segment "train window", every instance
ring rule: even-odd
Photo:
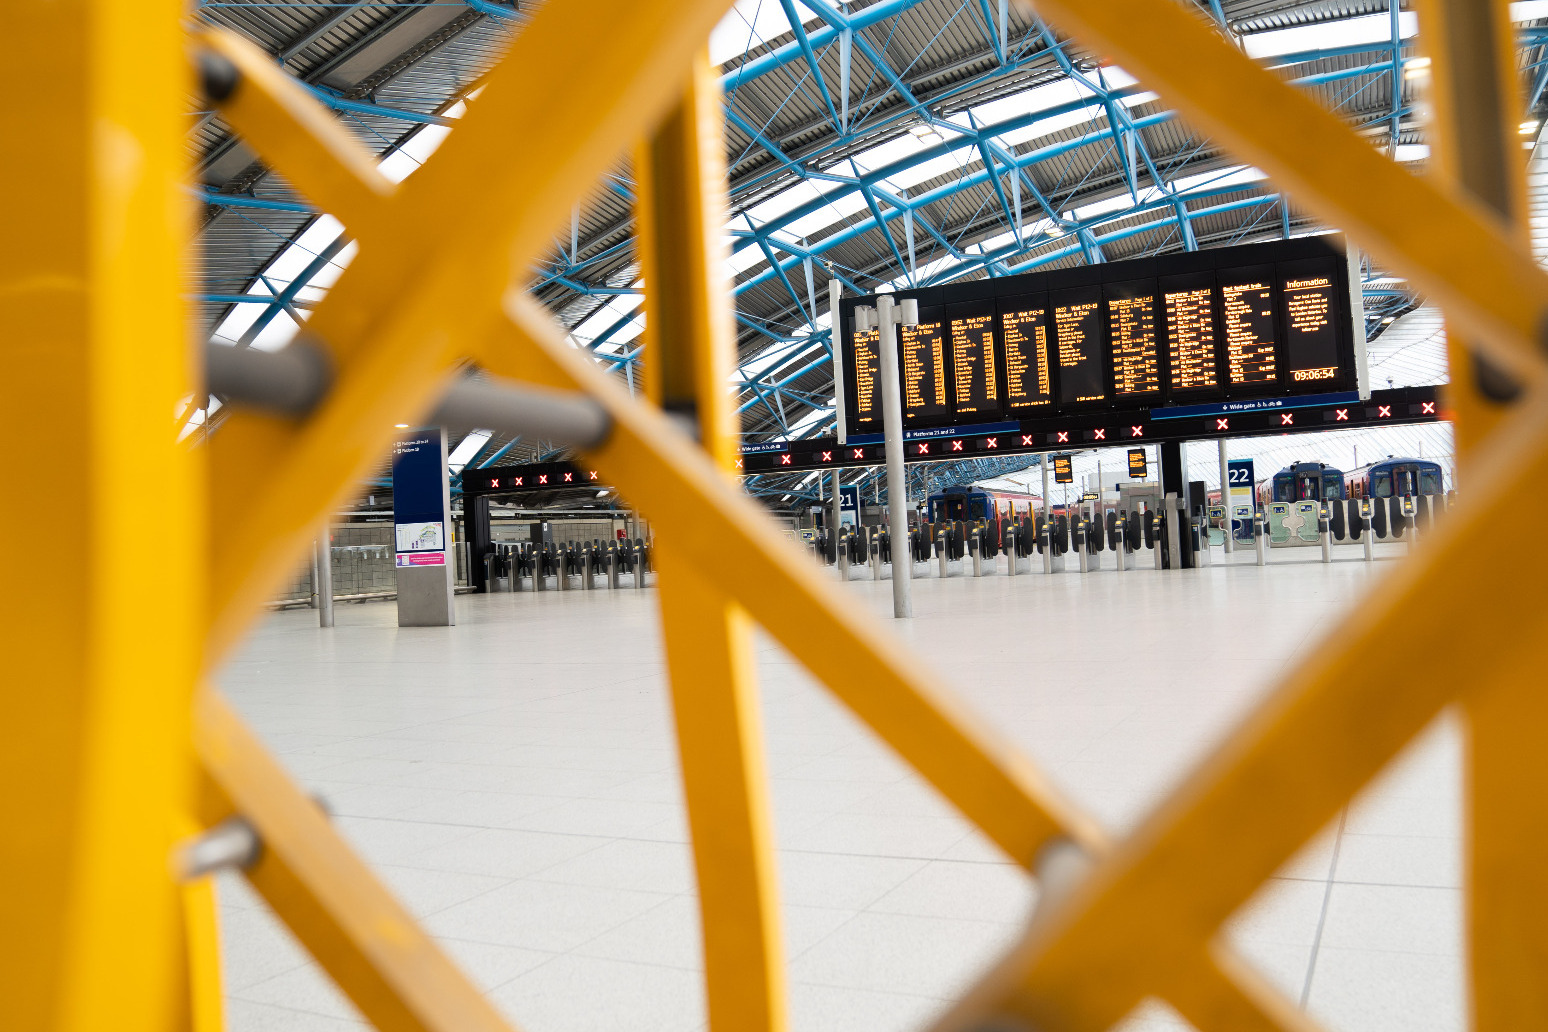
[[[1342,484],[1339,478],[1331,474],[1325,474],[1323,480],[1323,489],[1322,498],[1326,500],[1340,499],[1343,497]]]
[[[1383,498],[1392,497],[1392,482],[1389,474],[1383,473],[1372,476],[1372,496]]]
[[[1427,495],[1438,495],[1443,493],[1441,473],[1437,471],[1426,470],[1420,473],[1420,493]]]

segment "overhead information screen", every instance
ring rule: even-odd
[[[1068,444],[1133,438],[1146,418],[1191,418],[1212,405],[1228,426],[1232,413],[1294,407],[1287,398],[1310,399],[1350,392],[1368,397],[1359,283],[1341,236],[1327,235],[968,280],[901,291],[893,300],[914,299],[923,325],[890,329],[887,336],[897,350],[904,425],[919,440],[949,436],[952,428],[993,427],[981,449],[992,452],[1050,420]],[[848,330],[840,345],[848,431],[858,436],[878,435],[882,429],[879,335],[853,332],[855,309],[878,304],[873,295],[842,299],[839,324]],[[914,449],[924,456],[964,450],[953,443]],[[996,438],[1015,429],[1021,420],[1023,434],[1014,438]],[[1283,426],[1296,426],[1294,414],[1283,412]]]
[[[1100,287],[1057,292],[1049,297],[1052,308],[1058,361],[1058,398],[1061,405],[1104,401],[1107,395],[1102,358],[1103,336]]]
[[[1272,266],[1223,272],[1220,277],[1224,336],[1230,385],[1235,387],[1275,383],[1278,373],[1274,327],[1273,274]]]
[[[1169,374],[1168,385],[1173,392],[1192,392],[1216,389],[1218,383],[1216,357],[1216,309],[1214,273],[1204,273],[1199,275],[1161,279],[1159,286],[1163,303]]]
[[[882,408],[878,382],[880,363],[879,330],[870,330],[851,334],[850,343],[851,366],[853,370],[851,399],[849,409],[852,414],[851,425],[867,432],[882,426]]]
[[[995,330],[995,307],[992,300],[978,304],[951,306],[948,310],[952,372],[954,388],[954,412],[959,417],[978,417],[999,418],[1001,411]]]
[[[1105,290],[1112,360],[1114,397],[1118,402],[1160,394],[1161,374],[1156,319],[1155,282],[1146,282],[1110,285]]]
[[[949,415],[943,334],[939,311],[932,313],[922,309],[918,326],[899,327],[900,349],[900,371],[903,407],[903,421],[906,426],[936,421]]]
[[[1333,321],[1337,302],[1336,266],[1332,262],[1295,263],[1281,268],[1281,288],[1285,309],[1285,364],[1291,380],[1295,383],[1336,381],[1339,377],[1338,334]]]
[[[1018,297],[1001,300],[1001,333],[1004,351],[1005,398],[1010,411],[1045,408],[1053,404],[1050,349],[1046,297]]]

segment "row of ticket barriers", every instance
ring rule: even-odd
[[[492,544],[484,556],[487,591],[494,592],[534,591],[607,588],[618,589],[628,581],[635,588],[644,588],[646,574],[652,570],[651,549],[646,540],[621,538],[613,541],[594,540],[590,542],[540,543],[525,542]]]
[[[1083,573],[1111,566],[1120,571],[1133,569],[1139,555],[1157,569],[1211,565],[1214,548],[1224,545],[1225,511],[1222,506],[1198,507],[1191,515],[1182,509],[1110,510],[1080,514],[923,523],[909,530],[908,550],[915,563],[937,563],[941,577],[949,576],[952,561],[969,560],[975,577],[997,570],[999,555],[1008,556],[1008,573],[1018,575],[1018,560],[1040,558],[1044,573],[1063,572],[1069,555]],[[1320,544],[1323,562],[1331,562],[1334,542],[1362,542],[1366,561],[1374,560],[1376,542],[1404,540],[1411,546],[1431,528],[1433,518],[1455,499],[1444,496],[1401,497],[1271,503],[1256,512],[1249,505],[1235,509],[1229,530],[1237,544],[1254,549],[1258,566],[1266,564],[1266,549]],[[855,566],[870,566],[874,579],[880,579],[883,565],[892,563],[892,544],[887,526],[843,526],[835,536],[818,529],[810,547],[824,563],[837,566],[846,580]]]

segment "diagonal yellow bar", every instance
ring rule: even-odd
[[[264,845],[258,861],[247,873],[249,880],[379,1032],[509,1032],[509,1027],[490,1004],[425,933],[335,831],[319,807],[295,786],[218,694],[208,688],[200,692],[194,708],[194,741],[206,774],[202,819],[211,825],[237,812],[256,828]]]
[[[1262,168],[1295,200],[1346,232],[1384,263],[1403,273],[1499,362],[1529,379],[1545,369],[1539,347],[1548,317],[1548,276],[1519,243],[1508,224],[1468,194],[1411,174],[1358,137],[1339,117],[1232,47],[1188,5],[1160,0],[1020,0],[1019,5],[1044,17],[1081,43],[1112,59],[1178,109],[1192,126],[1217,140],[1237,158]]]
[[[0,73],[9,100],[0,116],[7,154],[1,174],[13,198],[0,254],[1,410],[12,427],[67,427],[74,447],[93,457],[93,489],[114,532],[141,545],[103,549],[88,577],[64,575],[56,550],[34,544],[8,550],[0,617],[5,654],[0,702],[0,1026],[26,1030],[164,1032],[178,1007],[181,906],[166,862],[193,773],[187,741],[187,708],[197,674],[203,606],[203,457],[175,444],[171,417],[198,380],[184,303],[193,215],[185,187],[186,102],[192,83],[183,54],[182,4],[57,0],[5,5],[7,36],[13,45]],[[14,449],[4,481],[5,510],[26,526],[39,505],[26,445]]]
[[[1060,911],[1030,930],[1025,942],[940,1027],[964,1029],[987,1014],[1011,1014],[1054,1032],[1105,1029],[1146,994],[1175,982],[1191,945],[1209,940],[1226,918],[1445,705],[1473,685],[1485,685],[1520,660],[1499,634],[1531,613],[1523,648],[1543,626],[1543,605],[1527,587],[1548,575],[1548,555],[1508,565],[1473,562],[1477,539],[1497,516],[1492,499],[1516,496],[1548,473],[1548,393],[1540,393],[1499,429],[1498,444],[1476,470],[1469,496],[1427,540],[1426,547],[1383,581],[1379,601],[1358,610],[1155,814],[1105,861]],[[1426,676],[1405,683],[1401,693],[1370,677],[1364,659],[1375,652],[1426,655]]]
[[[333,352],[338,368],[335,384],[322,408],[299,427],[245,412],[235,414],[212,440],[216,468],[233,474],[216,485],[213,519],[226,529],[214,552],[208,663],[220,658],[305,547],[312,529],[328,508],[341,503],[390,445],[393,423],[411,421],[429,409],[457,357],[489,333],[499,295],[525,272],[580,195],[618,155],[620,145],[652,126],[680,92],[690,60],[725,7],[723,0],[650,0],[617,6],[600,20],[593,5],[571,0],[545,5],[521,33],[476,104],[425,167],[404,183],[381,217],[391,220],[392,234],[361,241],[361,253],[308,322],[307,335]],[[335,179],[316,169],[284,168],[299,181],[327,183]],[[476,209],[459,208],[455,200],[479,181],[481,202]],[[510,161],[511,133],[519,129],[526,160]],[[569,74],[580,63],[590,70],[584,77]]]
[[[696,540],[657,533],[655,547],[662,624],[700,900],[709,1028],[739,1032],[781,1032],[787,1025],[784,967],[758,697],[751,653],[751,625],[745,612],[695,569]],[[729,471],[736,455],[736,421],[730,394],[735,345],[723,237],[727,208],[722,103],[717,76],[703,50],[694,59],[684,99],[635,153],[637,244],[645,286],[647,394],[666,410],[696,421],[701,446],[714,464]]]

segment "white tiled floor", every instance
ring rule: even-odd
[[[460,597],[455,629],[397,629],[392,604],[340,607],[335,630],[320,631],[307,610],[271,615],[221,678],[233,700],[309,789],[325,796],[340,827],[514,1021],[531,1032],[693,1030],[704,1025],[694,881],[663,681],[653,591],[602,591]],[[968,700],[1116,833],[1128,829],[1364,591],[1376,589],[1391,564],[1285,562],[1298,552],[1263,570],[1249,565],[1184,572],[933,579],[915,582],[916,619],[898,628]],[[1034,898],[1028,883],[769,640],[759,639],[758,657],[775,813],[793,1023],[797,1031],[918,1028],[1016,936]],[[1229,932],[1241,952],[1333,1029],[1460,1030],[1463,1019],[1457,733],[1445,719],[1238,914]],[[360,1019],[242,884],[224,881],[222,894],[231,1026],[237,1032],[355,1029]],[[858,579],[848,587],[856,606],[890,614],[890,585]],[[1133,1031],[1181,1027],[1165,1006],[1149,1005],[1127,1022]],[[1417,657],[1402,676],[1424,676]]]

